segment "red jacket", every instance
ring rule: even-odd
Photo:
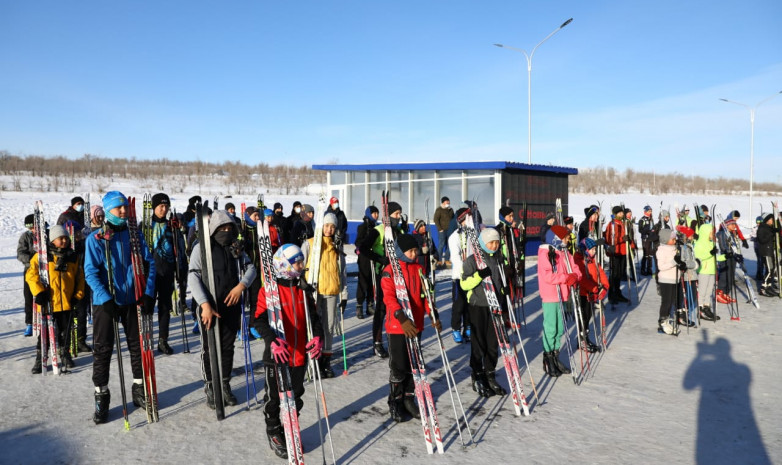
[[[582,277],[580,284],[579,295],[589,297],[589,301],[593,302],[597,300],[598,290],[598,276],[603,289],[606,290],[609,288],[609,282],[605,272],[602,267],[598,267],[596,262],[592,257],[587,264],[584,259],[586,257],[581,253],[574,254],[575,263],[581,271]]]
[[[306,364],[306,344],[308,343],[305,306],[305,295],[303,291],[298,285],[298,280],[292,281],[277,278],[280,302],[282,309],[282,316],[285,338],[290,347],[289,353],[290,357],[289,362],[290,366],[302,366]],[[266,343],[266,348],[264,360],[268,362],[272,361],[270,346],[277,336],[269,322],[265,288],[261,287],[258,296],[255,314],[256,327]],[[310,316],[313,336],[323,336],[322,326],[316,312],[314,303],[309,299]]]
[[[621,220],[615,219],[607,224],[604,234],[606,244],[614,247],[614,255],[619,255],[621,256],[626,255],[626,247],[627,243],[622,240],[626,234],[624,226]]]
[[[419,273],[423,268],[417,263],[407,263],[402,260],[399,260],[401,270],[407,292],[414,321],[419,332],[423,331],[424,327],[424,314],[430,311],[428,304],[424,296],[422,285]],[[399,319],[394,315],[396,311],[401,309],[401,305],[396,297],[396,290],[392,275],[391,265],[387,265],[382,272],[381,285],[383,292],[383,300],[386,307],[385,327],[387,334],[404,334]]]

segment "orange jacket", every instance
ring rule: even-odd
[[[430,311],[428,304],[424,296],[422,285],[419,272],[423,268],[417,263],[409,263],[399,260],[399,262],[415,324],[419,332],[423,331],[424,327],[424,314]],[[400,302],[396,299],[396,290],[392,274],[391,265],[387,265],[382,273],[381,281],[381,285],[383,292],[383,299],[386,307],[385,328],[388,334],[405,334],[402,329],[400,320],[395,316],[395,312],[402,309]]]

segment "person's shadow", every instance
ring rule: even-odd
[[[771,464],[754,416],[750,394],[751,372],[746,365],[737,363],[732,359],[730,343],[725,338],[719,337],[713,343],[709,343],[707,331],[702,331],[703,341],[697,344],[697,354],[684,376],[683,385],[685,390],[702,389],[698,413],[697,444],[695,454],[695,463],[702,464],[740,463],[745,464]]]

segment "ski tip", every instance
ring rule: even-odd
[[[126,431],[130,431],[130,425],[128,420],[124,420],[124,427]]]
[[[731,317],[731,319],[730,317],[731,321],[740,321],[740,317]]]

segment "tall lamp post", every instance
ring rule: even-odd
[[[538,47],[560,30],[572,22],[573,18],[570,18],[559,26],[559,27],[552,32],[536,45],[528,55],[525,50],[501,44],[494,44],[495,46],[523,53],[527,61],[528,75],[528,163],[531,163],[531,80],[532,58]]]
[[[727,103],[731,103],[745,107],[750,111],[751,134],[750,149],[750,182],[749,205],[749,225],[753,225],[752,208],[753,192],[754,170],[754,133],[755,113],[757,108],[764,103],[779,95],[782,91],[775,93],[759,102],[753,107],[743,103],[737,102],[723,98],[718,99]]]

